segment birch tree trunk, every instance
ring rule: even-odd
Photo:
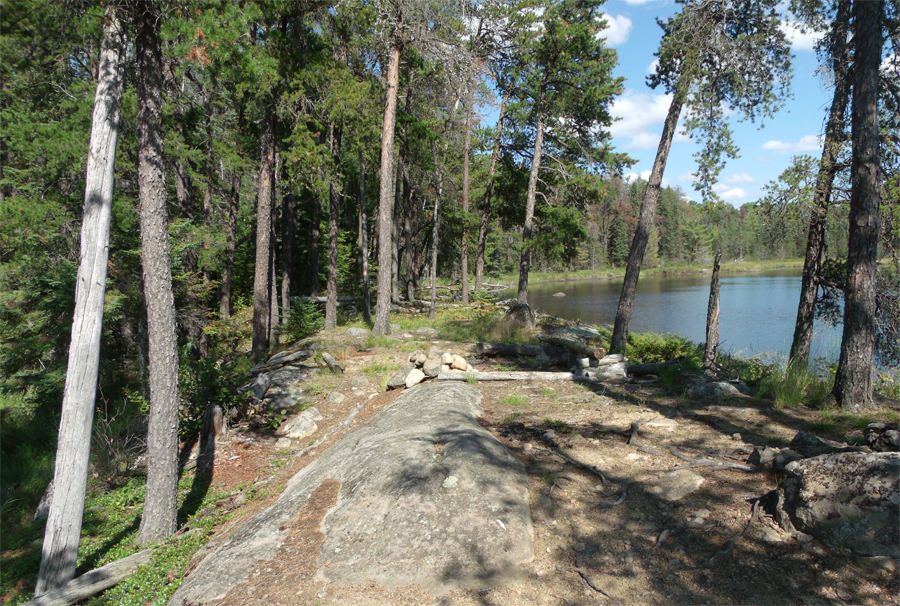
[[[434,159],[437,175],[437,190],[436,195],[432,229],[431,264],[431,301],[429,315],[430,320],[434,320],[436,316],[436,286],[437,264],[439,230],[440,212],[443,184],[442,172],[439,167],[437,155],[435,152]]]
[[[628,258],[622,291],[618,305],[610,349],[610,353],[625,353],[631,316],[633,312],[635,295],[641,267],[651,230],[662,180],[669,153],[676,129],[683,101],[682,95],[676,91],[669,108],[655,159],[644,196],[637,225]]]
[[[267,117],[261,142],[261,156],[257,195],[257,214],[256,251],[254,281],[252,343],[251,356],[255,359],[260,359],[266,355],[269,347],[269,330],[268,321],[270,313],[269,304],[269,269],[271,238],[272,195],[274,164],[274,140],[271,115]]]
[[[371,322],[371,301],[370,284],[368,264],[368,226],[367,209],[365,189],[365,162],[364,155],[360,152],[359,160],[360,172],[359,191],[360,189],[359,208],[359,220],[358,231],[359,253],[359,264],[361,275],[361,279],[363,290],[363,317],[365,322]]]
[[[147,308],[150,408],[148,424],[148,466],[146,496],[140,527],[136,540],[139,545],[153,543],[173,534],[176,528],[177,498],[177,466],[179,393],[178,388],[178,359],[167,220],[162,127],[162,67],[160,33],[160,10],[157,1],[149,1],[135,6],[134,16],[138,111],[138,140],[137,147],[144,292]]]
[[[391,188],[392,183],[394,135],[396,119],[397,90],[399,79],[399,68],[401,49],[400,33],[402,26],[402,11],[392,34],[393,39],[389,53],[386,83],[387,91],[381,139],[381,154],[379,208],[379,235],[377,296],[375,320],[371,334],[378,336],[390,334],[391,278],[392,273],[391,264],[391,235],[393,198]]]
[[[80,259],[76,282],[75,305],[53,483],[55,487],[45,532],[35,597],[64,586],[74,577],[81,531],[87,480],[93,415],[98,376],[100,345],[107,272],[115,161],[122,91],[121,73],[126,39],[114,3],[106,8],[104,29],[87,162],[84,211],[81,230]]]
[[[854,72],[852,111],[852,183],[849,224],[848,278],[845,299],[841,352],[833,390],[837,402],[843,409],[854,410],[872,406],[872,378],[875,338],[877,255],[880,216],[878,88],[882,46],[882,31],[881,24],[884,8],[883,0],[855,3]]]
[[[491,161],[483,200],[476,258],[475,291],[481,290],[483,286],[486,246],[487,231],[490,215],[490,208],[495,175],[499,157],[502,138],[503,125],[508,97],[508,92],[505,92],[501,101]]]
[[[850,0],[840,0],[833,28],[833,42],[832,61],[835,86],[832,102],[826,127],[825,139],[817,177],[814,202],[810,210],[810,219],[807,244],[801,283],[800,300],[790,354],[790,363],[797,368],[807,368],[813,332],[815,306],[820,278],[821,263],[825,242],[826,221],[833,183],[837,170],[838,155],[843,142],[845,126],[844,116],[849,94],[849,79],[847,74],[850,57],[848,38],[850,15]]]

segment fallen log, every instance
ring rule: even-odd
[[[477,342],[476,347],[476,354],[484,356],[511,356],[536,357],[540,355],[543,349],[539,346],[504,343]]]
[[[437,380],[473,381],[579,381],[590,382],[598,380],[590,376],[583,376],[579,373],[565,372],[516,371],[500,372],[477,372],[447,371],[438,373]]]
[[[599,359],[604,357],[606,352],[602,348],[598,348],[573,340],[555,337],[548,337],[541,335],[537,338],[543,342],[558,346],[563,347],[581,355]]]
[[[67,606],[90,597],[116,585],[130,576],[140,567],[149,564],[153,553],[153,549],[146,549],[86,573],[72,580],[64,587],[50,591],[25,603],[24,606]]]
[[[675,360],[659,363],[650,363],[627,365],[627,373],[632,376],[658,375],[667,369],[674,366],[679,366],[679,362]]]
[[[331,372],[336,373],[343,373],[344,369],[329,352],[323,352],[322,355],[323,360],[326,364]]]

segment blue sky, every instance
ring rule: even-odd
[[[803,153],[818,157],[825,116],[830,104],[831,93],[825,80],[815,73],[819,66],[813,47],[815,38],[802,34],[785,21],[794,54],[793,97],[774,118],[766,120],[762,129],[755,123],[731,121],[735,143],[740,147],[740,157],[729,161],[720,176],[716,191],[723,200],[736,206],[755,201],[763,195],[763,186],[787,168],[793,155]],[[671,0],[610,0],[603,6],[607,16],[607,43],[619,52],[619,65],[616,75],[626,77],[625,93],[614,103],[613,114],[620,119],[612,126],[613,144],[617,150],[626,152],[637,161],[626,177],[648,176],[656,151],[670,97],[645,85],[662,32],[654,19],[671,17],[679,7]],[[700,200],[700,194],[693,190],[691,173],[695,168],[694,154],[698,147],[686,137],[678,135],[673,143],[665,172],[664,185],[681,186],[691,199]]]

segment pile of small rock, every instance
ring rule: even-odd
[[[403,387],[409,388],[429,378],[436,378],[440,372],[447,372],[453,370],[459,370],[465,372],[476,372],[471,365],[462,356],[445,351],[433,345],[427,351],[416,351],[411,353],[408,360],[410,363],[395,374],[388,383],[388,390]]]

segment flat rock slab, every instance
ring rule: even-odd
[[[705,482],[703,477],[686,469],[681,469],[676,471],[666,474],[656,482],[648,488],[649,492],[668,502],[675,502],[679,501],[689,494],[697,490]]]
[[[273,558],[290,530],[290,520],[304,506],[312,492],[328,479],[341,483],[336,506],[327,513],[322,524],[324,539],[319,557],[317,578],[330,582],[361,583],[373,581],[388,589],[415,583],[438,593],[459,587],[477,588],[511,582],[525,575],[520,565],[533,560],[532,531],[524,466],[475,420],[482,413],[480,392],[466,383],[443,382],[422,384],[405,392],[364,426],[350,433],[292,478],[279,500],[238,528],[192,572],[169,601],[169,605],[202,604],[223,598],[231,588],[247,579],[254,568]]]

